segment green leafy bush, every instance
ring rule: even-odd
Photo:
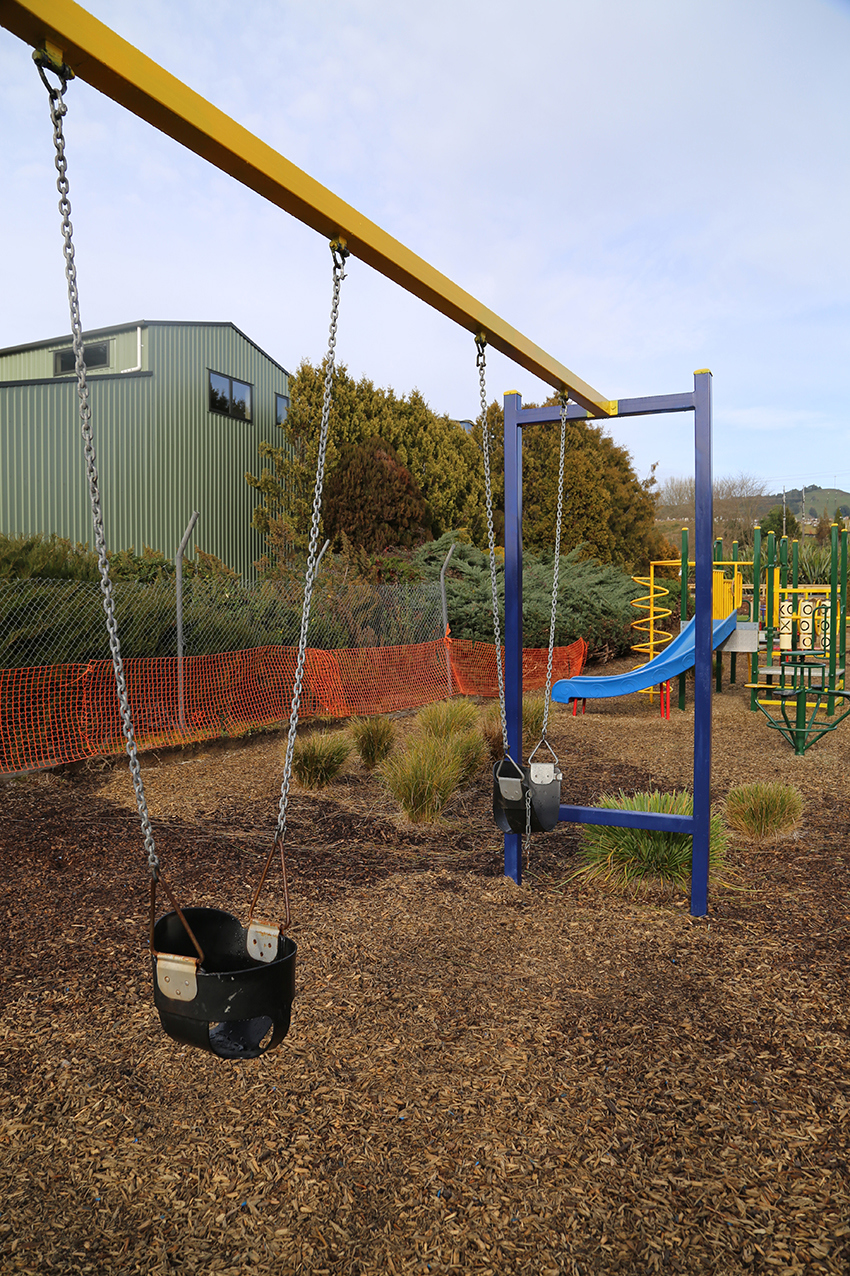
[[[325,787],[336,778],[350,753],[350,744],[342,733],[321,733],[312,733],[305,738],[296,742],[292,766],[294,775],[303,786],[309,789],[317,789]]]
[[[372,770],[388,756],[392,749],[395,733],[392,721],[385,717],[375,716],[367,718],[355,718],[350,721],[349,726],[357,750],[363,764],[368,770]]]
[[[414,823],[430,823],[436,820],[461,781],[461,760],[456,750],[447,748],[445,739],[434,735],[425,734],[413,738],[405,750],[391,755],[385,760],[380,769],[380,778],[385,787],[399,803],[410,821]]]
[[[754,782],[749,784],[733,788],[728,792],[724,806],[725,821],[730,828],[759,843],[768,842],[791,833],[798,828],[802,818],[803,800],[801,793],[793,786],[777,782]]]
[[[656,886],[668,890],[687,888],[691,870],[692,839],[689,835],[650,830],[584,824],[580,829],[582,844],[580,854],[581,866],[573,876],[582,880],[596,882],[632,895]],[[604,795],[596,805],[607,809],[648,812],[689,816],[693,814],[693,797],[685,791],[640,793],[629,796],[621,791],[615,795]],[[710,821],[709,874],[714,880],[725,869],[728,841],[722,820],[714,813]]]
[[[801,585],[810,584],[830,584],[831,556],[831,547],[830,543],[818,544],[814,538],[805,538],[799,546],[799,580]],[[766,552],[763,544],[762,552],[764,556]]]

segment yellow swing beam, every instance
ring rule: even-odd
[[[35,48],[43,47],[96,89],[329,239],[342,239],[354,255],[473,334],[485,334],[488,344],[599,418],[616,415],[617,406],[414,253],[165,70],[71,0],[0,0],[0,24]]]

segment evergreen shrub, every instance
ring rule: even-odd
[[[583,555],[580,548],[560,557],[558,605],[556,611],[555,646],[565,646],[583,637],[591,651],[605,649],[620,655],[629,651],[632,639],[631,623],[635,613],[630,603],[638,591],[630,575],[614,565],[603,565]],[[446,597],[452,637],[493,643],[492,598],[488,555],[471,545],[458,542],[446,573]],[[523,557],[523,622],[524,644],[528,647],[548,647],[554,555],[549,551],[538,554],[526,552]],[[436,581],[452,541],[458,541],[457,533],[449,533],[415,551],[414,557],[426,579]],[[504,633],[504,569],[498,565],[498,588],[502,625]]]

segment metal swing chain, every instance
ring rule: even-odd
[[[475,340],[477,350],[476,361],[479,377],[482,424],[482,448],[484,461],[486,510],[494,635],[500,712],[504,752],[506,757],[510,756],[503,668],[500,624],[493,512],[490,449],[490,435],[487,420],[486,371],[486,336],[478,335]]]
[[[114,610],[114,600],[104,533],[103,520],[85,364],[70,203],[62,119],[68,111],[63,97],[73,72],[65,66],[57,67],[47,55],[37,51],[33,56],[41,78],[48,92],[56,155],[55,164],[58,173],[59,209],[62,216],[62,232],[79,406],[79,412],[90,498],[95,547],[97,554],[103,603],[128,759],[150,872],[155,883],[158,879],[160,867],[155,845],[140,768]],[[59,79],[61,87],[55,88],[47,79],[45,69],[51,70]]]
[[[563,505],[563,485],[565,454],[567,399],[561,394],[561,423],[555,546],[554,556],[552,600],[546,681],[544,700],[544,714],[541,739],[546,741],[548,724],[552,680],[553,658],[556,623]]]
[[[330,415],[341,281],[346,277],[344,269],[345,259],[350,255],[342,240],[333,240],[330,245],[333,259],[333,291],[317,462],[306,570],[303,606],[283,777],[281,786],[276,833],[251,905],[250,922],[275,850],[280,850],[284,882],[287,926],[290,920],[290,913],[284,849],[287,809],[304,671],[312,594],[317,570],[319,529]]]

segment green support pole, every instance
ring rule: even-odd
[[[807,691],[803,678],[801,677],[796,696],[795,743],[795,753],[800,756],[804,755],[806,751],[807,721]]]
[[[788,536],[782,536],[779,542],[780,582],[780,590],[787,590],[788,584]],[[796,644],[794,640],[794,622],[793,618],[794,598],[792,594],[792,650]],[[781,647],[781,636],[780,638],[780,665],[785,664],[785,659]],[[785,685],[784,672],[780,680],[782,686]],[[786,593],[780,600],[788,602],[788,597]],[[781,618],[780,620],[780,636],[781,634]]]
[[[682,528],[681,541],[680,594],[680,619],[683,625],[687,620],[689,559],[688,528]],[[679,676],[679,700],[678,705],[681,712],[685,709],[686,693],[686,673],[682,672]]]
[[[716,672],[715,689],[718,694],[722,692],[722,683],[723,661],[720,649],[718,648],[715,654],[716,660]],[[717,538],[714,543],[713,560],[715,563],[721,560],[723,556],[723,543],[721,538]]]
[[[799,585],[799,545],[796,539],[792,543],[792,589],[796,591]],[[799,596],[794,591],[793,598],[793,607],[798,614],[798,618],[792,621],[792,650],[797,650],[799,643]]]
[[[848,560],[848,531],[844,527],[841,532],[840,580],[839,584],[840,596],[839,661],[841,671],[841,689],[846,689],[846,636],[847,614],[847,582]]]
[[[753,566],[753,587],[752,620],[760,625],[760,611],[761,589],[760,585],[761,569],[761,529],[759,524],[755,524],[754,531]],[[759,658],[758,644],[756,650],[751,659],[751,683],[758,684]],[[750,707],[751,711],[758,711],[757,699],[758,693],[754,687],[751,691],[751,700]]]
[[[831,693],[835,692],[836,678],[839,620],[838,609],[838,581],[839,561],[838,542],[839,530],[837,524],[832,524],[831,529],[830,593],[830,635],[829,658],[829,694],[827,700],[827,714],[831,716],[835,710],[835,696]]]
[[[767,554],[766,609],[765,625],[766,633],[766,663],[768,667],[773,665],[774,625],[773,621],[775,589],[774,585],[775,553],[775,533],[771,531],[768,533]]]
[[[730,655],[730,684],[736,684],[736,653],[732,652]],[[739,556],[739,548],[738,541],[734,540],[732,546],[732,562],[737,564]],[[737,572],[733,572],[733,583],[737,576]]]

